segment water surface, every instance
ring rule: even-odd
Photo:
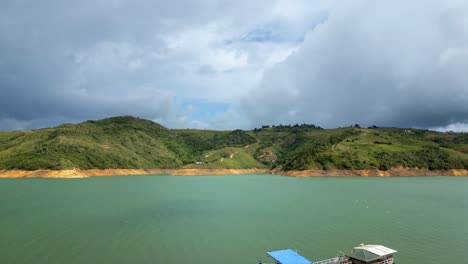
[[[292,178],[273,175],[210,176],[206,177],[138,176],[79,179],[0,179],[0,263],[69,263],[257,263],[261,259],[267,262],[266,251],[291,247],[311,260],[318,260],[335,256],[339,250],[347,252],[359,243],[382,244],[398,250],[397,263],[422,263],[431,264],[468,262],[468,177],[374,178]]]

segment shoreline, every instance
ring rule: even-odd
[[[30,171],[24,170],[0,170],[0,178],[82,178],[112,176],[149,175],[193,176],[209,176],[251,174],[275,174],[292,177],[299,177],[303,178],[310,177],[413,177],[436,176],[468,176],[468,170],[463,169],[436,170],[401,168],[395,168],[385,171],[375,169],[363,170],[342,170],[332,169],[328,170],[314,169],[298,171],[286,171],[253,168],[249,169],[94,169],[84,170],[80,169],[60,170],[34,170]]]

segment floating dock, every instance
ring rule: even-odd
[[[336,257],[319,261],[313,261],[309,260],[292,249],[286,249],[267,252],[267,255],[274,259],[276,264],[395,264],[393,254],[398,252],[396,250],[380,245],[366,245],[362,244],[359,246],[353,248],[351,254],[340,254]]]

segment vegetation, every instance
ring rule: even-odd
[[[250,131],[220,131],[187,129],[183,130],[171,130],[151,121],[125,116],[85,122],[80,124],[66,124],[53,128],[30,131],[0,132],[0,169],[16,169],[33,170],[37,169],[104,168],[230,168],[234,169],[247,168],[276,168],[286,170],[301,170],[313,168],[324,169],[377,169],[386,170],[397,167],[437,169],[468,169],[468,134],[460,133],[443,133],[425,130],[375,127],[362,128],[358,125],[336,129],[323,129],[318,126],[306,124],[296,125],[263,126]]]

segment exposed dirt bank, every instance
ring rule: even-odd
[[[20,170],[0,170],[0,178],[84,178],[96,176],[105,176],[128,175],[159,175],[163,174],[179,176],[189,176],[212,175],[231,175],[255,173],[269,173],[269,170],[261,169],[178,169],[174,170],[168,169],[94,169],[88,170],[72,169],[70,170],[36,170],[32,171]]]
[[[334,169],[328,170],[318,170],[290,171],[277,171],[276,173],[288,176],[295,177],[310,177],[333,176],[354,176],[369,177],[373,176],[388,177],[396,177],[437,176],[468,176],[468,170],[461,169],[441,170],[416,169],[404,168],[395,168],[386,171],[376,170],[338,170]]]
[[[184,169],[174,170],[170,173],[171,175],[182,176],[192,176],[213,175],[235,175],[244,174],[265,173],[270,173],[270,170],[264,169],[258,169],[254,168],[252,169]]]
[[[400,176],[468,176],[468,170],[455,169],[451,170],[437,170],[417,169],[395,168],[387,171],[373,170],[338,170],[334,169],[328,170],[321,170],[317,169],[300,171],[283,171],[259,169],[178,169],[174,170],[168,169],[101,169],[83,170],[79,169],[63,170],[37,170],[33,171],[17,170],[0,170],[0,178],[84,178],[98,176],[135,175],[159,175],[164,174],[168,175],[181,176],[221,175],[232,175],[258,173],[271,173],[294,177],[311,177],[334,176],[379,176],[383,177]]]

